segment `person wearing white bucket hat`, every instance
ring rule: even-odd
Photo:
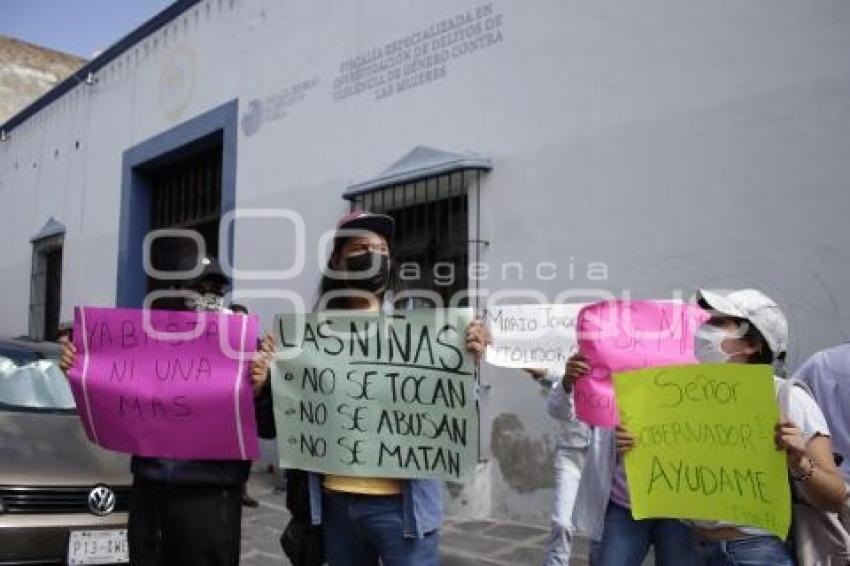
[[[700,327],[694,339],[694,348],[697,359],[704,363],[737,363],[774,365],[775,373],[783,374],[789,339],[787,319],[777,303],[759,290],[699,290],[696,297],[699,305],[710,313],[708,321]],[[844,485],[833,461],[829,431],[822,413],[813,398],[801,388],[783,386],[787,381],[774,375],[774,385],[784,396],[782,422],[776,424],[776,448],[786,452],[789,472],[809,503],[821,510],[829,511],[839,509],[844,497]],[[663,520],[668,531],[653,539],[657,564],[684,564],[687,560],[706,566],[792,566],[796,563],[786,541],[756,527],[712,521],[687,521],[691,528],[679,521]],[[582,483],[573,518],[594,540],[590,561],[591,566],[626,566],[639,563],[645,554],[646,543],[638,547],[629,540],[648,519],[634,520],[616,498],[623,498],[622,488],[606,485],[601,489],[598,481]],[[611,453],[623,454],[634,447],[635,439],[623,427],[618,427],[604,450],[589,451],[587,460],[598,472],[595,476],[583,471],[587,478],[614,476],[614,484],[618,483]],[[562,390],[569,390],[573,380],[590,371],[586,358],[576,354],[567,363]],[[568,394],[562,392],[558,404],[568,404]],[[677,523],[681,528],[675,536],[671,534]],[[603,518],[598,511],[608,506]]]
[[[779,305],[759,290],[747,289],[730,291],[698,290],[697,303],[712,315],[695,336],[695,353],[700,362],[772,364],[780,373],[784,373],[784,362],[788,347],[788,322]],[[777,424],[775,440],[777,448],[785,451],[790,475],[811,504],[825,511],[834,511],[841,507],[845,494],[844,484],[834,464],[828,427],[821,411],[813,398],[800,387],[787,387],[788,399],[781,422]],[[693,521],[699,541],[700,551],[707,566],[738,564],[781,566],[795,564],[793,554],[786,542],[766,531],[753,527],[729,523]],[[782,389],[783,380],[774,376],[777,393]]]
[[[742,327],[742,337],[749,337],[748,344],[757,348],[757,352],[750,353],[749,363],[763,363],[772,364],[783,373],[789,338],[788,321],[776,302],[760,291],[752,289],[729,291],[697,290],[697,300],[701,307],[723,317],[735,319],[749,323],[753,327]],[[720,348],[720,343],[716,340],[725,333],[717,326],[710,324],[704,327],[696,342],[698,359],[704,362],[727,362],[733,355]]]

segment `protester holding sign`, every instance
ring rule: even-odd
[[[241,534],[241,510],[242,488],[249,474],[250,462],[247,458],[235,460],[185,460],[134,455],[130,463],[135,483],[129,506],[128,532],[130,561],[134,566],[190,565],[205,566],[238,565]],[[214,259],[204,258],[201,274],[184,285],[188,291],[185,303],[179,310],[227,313],[223,300],[228,281]],[[67,374],[77,363],[77,350],[69,339],[61,340],[62,348],[61,368]],[[263,343],[254,365],[267,365],[273,349],[268,336]],[[155,342],[156,338],[138,333],[133,338],[138,342]],[[149,408],[154,417],[165,409],[159,403]],[[179,355],[182,344],[175,342],[166,346]],[[88,344],[90,336],[77,336],[80,344]],[[132,409],[142,411],[142,400],[136,400]],[[185,412],[187,399],[183,399],[178,409]],[[256,391],[262,385],[261,379],[252,384]],[[146,446],[146,451],[157,452],[157,446]],[[211,369],[204,368],[204,375],[212,377]],[[191,341],[183,342],[184,350]],[[127,336],[122,334],[121,341],[126,341]],[[151,315],[151,322],[155,317],[155,310]],[[265,372],[254,372],[261,377]]]
[[[438,530],[442,521],[442,494],[440,481],[309,473],[309,513],[313,524],[322,525],[327,560],[330,566],[386,564],[396,566],[438,564]],[[377,313],[389,308],[396,285],[395,267],[391,255],[395,225],[392,217],[355,210],[343,216],[339,222],[328,267],[320,283],[317,311],[332,309]],[[474,321],[466,328],[466,349],[474,355],[476,363],[485,350],[484,333],[479,321]],[[288,493],[288,497],[300,494]]]
[[[498,305],[489,307],[484,317],[491,341],[488,345],[485,360],[492,365],[524,369],[542,389],[547,398],[560,383],[564,366],[569,356],[577,350],[576,321],[583,304],[544,304]],[[588,429],[582,422],[565,420],[555,417],[559,427],[556,437],[553,457],[554,469],[553,509],[549,536],[543,561],[543,566],[567,566],[571,557],[573,528],[571,519],[588,442]]]
[[[783,375],[788,343],[788,324],[784,314],[776,303],[762,292],[755,290],[724,292],[703,290],[698,292],[698,304],[712,315],[697,338],[697,355],[702,362],[775,364]],[[786,406],[782,407],[782,421],[776,426],[776,446],[786,452],[789,475],[811,503],[824,510],[839,510],[845,495],[845,486],[834,464],[829,430],[821,410],[810,396],[799,387],[790,387]],[[709,565],[746,560],[753,564],[775,565],[794,564],[794,559],[786,544],[779,538],[759,529],[738,525],[701,523],[697,527],[704,555]],[[783,380],[775,376],[775,386],[780,389]]]
[[[554,467],[554,479],[553,510],[549,536],[542,566],[568,566],[571,557],[574,527],[571,519],[574,508],[585,458],[589,444],[590,431],[585,424],[577,420],[569,420],[556,410],[553,414],[552,408],[560,406],[556,403],[552,405],[546,403],[550,416],[560,423],[559,433],[556,437],[553,459]],[[557,389],[561,387],[561,371],[526,368],[526,370],[539,385],[544,388],[547,399],[557,394]]]
[[[627,490],[614,487],[620,459],[615,448],[615,439],[619,448],[620,430],[594,426],[590,429],[590,438],[572,516],[573,526],[591,539],[590,565],[595,566],[630,566],[641,563],[648,553],[650,546],[654,547],[656,565],[661,566],[697,566],[701,564],[692,532],[683,522],[673,519],[656,519],[634,520],[629,510],[629,498]],[[567,362],[565,374],[548,399],[548,411],[551,416],[567,421],[579,421],[573,401],[573,385],[576,380],[588,374],[591,370],[586,357],[577,353]]]
[[[624,472],[617,472],[622,466],[615,449],[615,428],[607,413],[614,403],[606,401],[602,419],[589,419],[580,410],[580,403],[588,396],[576,392],[576,380],[590,380],[591,360],[582,352],[571,357],[566,366],[566,371],[548,399],[547,406],[550,416],[567,422],[592,421],[589,427],[589,440],[571,520],[573,527],[591,539],[591,565],[629,565],[641,563],[648,553],[650,546],[654,546],[656,563],[660,565],[698,565],[695,540],[689,528],[681,521],[662,519],[635,521],[630,514],[628,492],[620,488],[615,478],[622,474],[625,483]],[[595,324],[592,329],[584,328],[579,336],[580,348],[588,349],[592,341],[597,340],[595,352],[604,341],[616,343],[608,346],[628,359],[632,367],[644,367],[658,360],[670,359],[670,344],[676,344],[690,328],[689,310],[680,304],[648,301],[610,301],[586,306],[578,318],[590,318]],[[610,370],[602,366],[605,356],[597,355],[599,369],[605,369],[605,380],[610,382]],[[673,350],[687,354],[688,348],[679,343]],[[612,364],[619,368],[623,364]]]
[[[776,364],[781,369],[787,352],[788,340],[787,320],[777,304],[757,289],[726,292],[702,290],[697,293],[699,305],[712,315],[695,337],[696,358],[705,363]],[[782,408],[783,418],[776,426],[775,442],[778,449],[785,451],[790,476],[812,504],[824,510],[839,510],[845,496],[845,486],[834,464],[828,428],[822,413],[813,399],[799,387],[782,387],[783,379],[774,376],[776,391],[787,391],[787,401]],[[730,523],[694,521],[702,558],[708,566],[744,563],[756,566],[792,566],[795,562],[792,553],[783,539],[761,528]],[[622,430],[618,437],[618,449],[625,452],[634,447],[634,438]]]

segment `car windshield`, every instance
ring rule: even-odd
[[[37,351],[6,345],[0,345],[0,409],[25,410],[73,410],[76,406],[67,380],[54,360],[43,359]]]
[[[28,364],[42,359],[42,356],[37,352],[31,349],[17,348],[11,345],[2,344],[0,347],[0,357],[7,358],[19,366]]]

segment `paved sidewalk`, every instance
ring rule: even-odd
[[[276,489],[271,475],[266,473],[253,473],[248,485],[248,493],[260,502],[258,508],[243,507],[241,557],[240,566],[257,566],[286,565],[291,564],[283,555],[279,542],[279,538],[289,518],[289,514],[285,507],[284,493]]]
[[[539,526],[483,520],[455,520],[448,518],[441,532],[441,565],[446,566],[534,566],[541,563],[548,530]],[[268,566],[289,564],[282,554],[279,543],[279,537],[289,517],[284,504],[284,494],[276,490],[270,474],[254,474],[249,484],[249,493],[261,503],[257,509],[244,508],[241,566]],[[585,541],[578,540],[571,564],[583,566],[587,564],[587,545]]]
[[[460,521],[447,519],[441,531],[441,565],[446,566],[510,566],[520,565],[537,566],[542,564],[549,529],[538,526],[489,520],[474,520]],[[587,542],[578,540],[570,565],[587,566]]]

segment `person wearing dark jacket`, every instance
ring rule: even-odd
[[[134,482],[129,506],[128,535],[130,563],[134,566],[235,566],[239,563],[243,490],[249,475],[251,462],[240,460],[182,460],[133,456],[130,463]],[[204,258],[202,273],[184,286],[192,292],[177,309],[230,313],[224,304],[228,281],[215,259]],[[66,373],[74,364],[76,350],[67,338],[60,341],[62,348],[60,366]],[[266,365],[264,358],[273,355],[269,336],[260,345],[254,364]],[[262,389],[263,383],[251,380],[256,394]]]

